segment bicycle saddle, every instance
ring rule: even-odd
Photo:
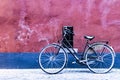
[[[94,36],[84,36],[85,39],[90,40],[94,39],[96,37]]]

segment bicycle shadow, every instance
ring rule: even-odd
[[[94,73],[92,72],[88,69],[70,69],[68,70],[64,70],[61,72],[60,73],[60,74],[69,73],[73,73],[71,74],[76,73],[74,74],[79,73]],[[111,71],[107,73],[104,73],[103,72],[103,76],[105,74],[109,74],[108,73],[111,74],[115,73],[117,71]]]
[[[68,73],[93,73],[87,69],[67,69],[66,71],[66,69],[62,71],[61,74]]]

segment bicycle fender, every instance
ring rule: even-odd
[[[110,48],[113,52],[115,58],[116,56],[115,52],[113,48],[113,47],[104,42],[95,42],[91,44],[90,47],[91,47],[97,44],[102,44],[107,46],[110,47]]]

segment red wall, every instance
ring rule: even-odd
[[[74,47],[75,47],[79,48],[80,52],[83,48],[81,47],[83,46],[85,42],[83,36],[86,35],[95,35],[96,37],[94,41],[99,40],[106,40],[110,41],[110,45],[112,45],[117,52],[120,51],[120,0],[13,0],[1,0],[0,3],[0,52],[32,52],[39,51],[41,48],[50,43],[55,42],[61,37],[62,27],[62,26],[67,25],[74,26],[74,30],[75,34],[74,39]]]

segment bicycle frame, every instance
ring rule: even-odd
[[[81,55],[81,58],[78,58],[76,51],[74,49],[71,44],[69,43],[69,41],[66,39],[65,35],[67,35],[65,34],[62,39],[60,40],[60,44],[63,47],[62,45],[63,44],[67,50],[67,51],[69,51],[70,54],[72,54],[73,56],[79,62],[81,63],[81,62],[84,62],[86,59],[85,59],[86,53],[85,54],[87,48],[90,48],[91,47],[91,44],[97,43],[96,42],[93,42],[93,43],[89,43],[90,40],[86,40],[86,42],[82,52],[83,51]],[[99,41],[99,43],[104,43],[104,44],[108,44],[108,41]],[[64,39],[71,48],[71,50],[69,49],[69,47],[63,42]],[[94,51],[94,49],[91,48]],[[73,50],[71,51],[71,50]],[[97,42],[98,43],[98,42]],[[65,51],[65,50],[64,50]],[[95,52],[96,53],[96,52]]]
[[[114,59],[115,55],[114,51],[112,47],[108,45],[108,41],[104,41],[90,42],[90,41],[94,39],[94,36],[84,36],[84,37],[86,41],[86,45],[85,43],[84,49],[81,55],[80,55],[81,57],[78,56],[76,51],[75,51],[73,47],[70,43],[65,36],[68,34],[66,33],[74,34],[72,33],[68,30],[66,29],[64,33],[64,35],[58,43],[54,43],[49,45],[44,48],[43,49],[40,53],[39,58],[39,63],[43,71],[49,74],[54,74],[58,73],[64,69],[67,62],[67,58],[68,58],[67,54],[69,53],[75,58],[76,62],[76,63],[83,64],[88,66],[89,70],[95,73],[105,73],[109,72],[112,68],[114,64]],[[43,54],[47,51],[48,54]],[[46,56],[47,57],[46,59],[42,58]],[[60,55],[64,57],[62,58],[63,57],[58,57],[56,56],[61,56]],[[62,55],[58,53],[64,53]],[[51,48],[54,49],[56,50],[51,50]],[[53,71],[50,69],[56,70],[52,72]],[[109,60],[109,63],[106,62]],[[71,48],[67,47],[70,46]],[[65,40],[65,42],[62,41]],[[54,51],[55,53],[55,54],[53,53]],[[50,52],[49,50],[50,48]],[[104,52],[105,50],[105,54]],[[65,44],[66,43],[68,44]],[[61,51],[62,49],[62,52]],[[54,54],[51,54],[52,53]]]
[[[85,60],[85,51],[87,47],[90,47],[90,42],[89,44],[88,39],[85,45],[84,49],[81,55],[82,58],[81,59],[79,58],[78,57],[76,52],[72,46],[66,38],[64,35],[61,41],[60,40],[60,44],[63,48],[62,43],[64,45],[67,50],[67,52],[68,50],[70,54],[72,54],[75,59],[80,62],[84,62],[82,61]],[[70,47],[71,45],[71,49],[70,51],[69,47],[63,42],[64,38],[65,40]],[[64,49],[64,51],[65,51],[65,50]]]

